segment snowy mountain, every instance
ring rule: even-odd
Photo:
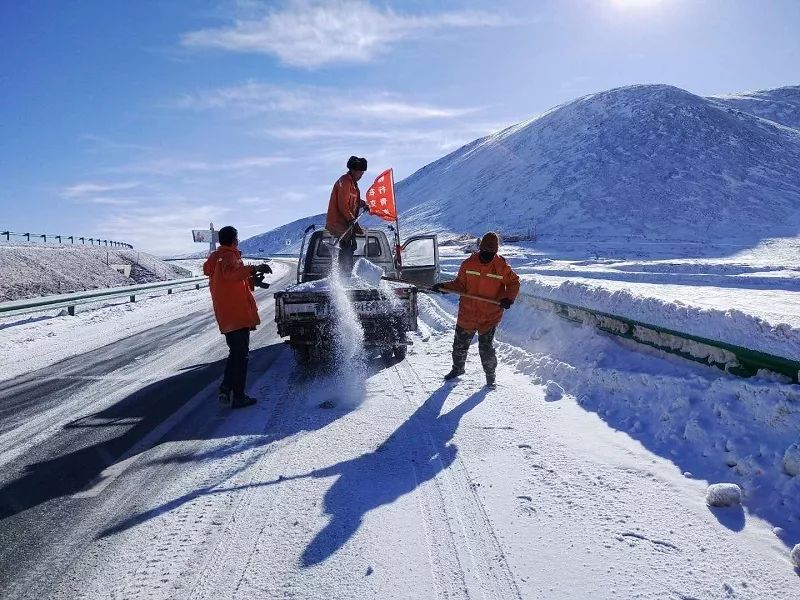
[[[554,108],[539,116],[473,142],[428,165],[396,185],[402,225],[403,230],[478,234],[491,227],[509,235],[536,232],[541,239],[586,240],[631,238],[649,240],[755,243],[765,238],[797,235],[800,231],[800,130],[792,129],[800,114],[800,86],[721,98],[704,98],[668,85],[637,85],[586,96]],[[266,234],[285,248],[287,239],[295,239],[299,221]],[[264,251],[277,251],[277,246],[263,247]]]
[[[766,90],[737,94],[714,97],[708,98],[762,118],[767,119],[791,128],[800,129],[800,86],[788,86],[770,90]]]
[[[300,219],[275,229],[252,237],[240,242],[239,248],[245,255],[253,255],[283,253],[295,253],[299,251],[305,229],[312,224],[323,228],[325,224],[325,214]]]

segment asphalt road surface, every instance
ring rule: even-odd
[[[57,363],[0,384],[0,598],[44,598],[70,569],[70,565],[109,523],[134,506],[136,494],[131,497],[131,484],[122,488],[113,484],[124,471],[135,469],[135,461],[150,448],[168,441],[201,441],[210,436],[229,415],[216,401],[216,391],[228,350],[205,303],[202,309],[84,354],[78,354]],[[251,338],[250,382],[265,374],[280,355],[289,352],[275,332],[273,292],[290,285],[292,278],[290,273],[256,294],[263,323]],[[185,464],[166,465],[136,482],[139,494],[187,471]]]

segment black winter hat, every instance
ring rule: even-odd
[[[351,156],[347,162],[347,168],[350,170],[367,171],[367,159],[362,157]]]

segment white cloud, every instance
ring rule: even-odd
[[[96,225],[98,231],[102,231],[112,239],[121,239],[133,244],[138,248],[155,253],[169,253],[177,249],[190,250],[195,246],[191,243],[191,228],[206,228],[209,222],[216,221],[217,225],[230,214],[231,209],[225,206],[210,204],[195,205],[183,203],[171,203],[164,205],[132,208],[119,212],[114,212],[100,218]],[[204,248],[198,244],[196,248],[200,252]]]
[[[174,175],[178,173],[207,173],[240,172],[268,168],[292,161],[288,156],[249,156],[235,159],[205,160],[198,160],[168,157],[128,165],[115,170],[137,173],[144,173],[158,175]]]
[[[61,193],[62,197],[70,199],[75,199],[97,194],[102,194],[119,191],[129,190],[137,187],[141,184],[138,182],[101,183],[92,182],[82,182],[63,189]]]
[[[179,108],[195,109],[199,110],[208,109],[234,109],[244,115],[254,114],[272,111],[295,112],[309,109],[316,104],[320,91],[313,88],[299,88],[295,89],[269,85],[252,81],[241,85],[218,89],[186,95],[179,100],[177,104]]]
[[[350,104],[342,107],[343,112],[353,114],[360,114],[366,116],[378,117],[390,120],[416,120],[438,118],[451,118],[463,116],[477,112],[479,108],[444,108],[420,104],[414,104],[395,101],[389,101],[373,100],[375,101]]]
[[[99,205],[120,206],[129,206],[137,204],[137,200],[133,198],[115,197],[89,197],[81,199],[82,202]]]
[[[408,122],[441,119],[452,119],[474,114],[482,110],[478,107],[461,107],[441,106],[409,100],[397,94],[383,91],[345,90],[327,87],[282,87],[255,81],[250,81],[241,85],[203,91],[185,95],[176,102],[179,108],[195,110],[222,110],[235,117],[248,117],[278,113],[299,115],[305,120],[312,115],[318,118],[337,119],[349,117],[372,121]]]
[[[332,64],[348,64],[368,62],[388,50],[401,40],[444,29],[495,27],[507,25],[508,21],[495,14],[479,11],[464,11],[417,15],[400,14],[389,8],[379,9],[366,0],[293,0],[259,18],[252,17],[235,21],[231,26],[199,30],[184,34],[181,40],[182,46],[192,48],[213,48],[236,52],[258,53],[275,55],[284,65],[311,68]]]

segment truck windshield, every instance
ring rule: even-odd
[[[362,237],[356,237],[357,246],[353,256],[365,256],[369,258],[373,258],[382,256],[382,250],[380,240],[374,236],[369,236],[368,238]],[[333,244],[334,239],[330,237],[320,238],[314,254],[318,257],[330,257],[331,253],[331,248],[329,244]],[[367,251],[365,254],[365,245]]]

